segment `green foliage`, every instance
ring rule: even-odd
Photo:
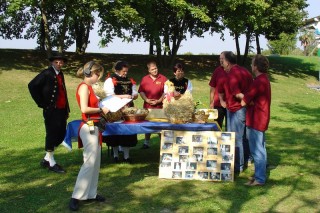
[[[270,41],[269,40],[268,45],[269,49],[271,49],[272,54],[289,55],[292,51],[296,49],[296,44],[297,40],[296,38],[296,34],[291,34],[291,35],[283,33],[281,33],[278,40]]]
[[[144,135],[138,135],[139,144],[130,150],[130,156],[134,159],[134,164],[114,164],[105,144],[103,147],[98,189],[100,194],[106,195],[107,203],[81,202],[79,212],[253,212],[319,212],[320,206],[317,195],[320,193],[319,166],[319,118],[320,92],[307,88],[307,84],[316,84],[318,72],[318,57],[284,57],[269,57],[271,68],[270,77],[272,89],[271,123],[267,132],[268,170],[268,178],[266,186],[249,188],[243,185],[252,174],[253,164],[233,182],[211,182],[158,179],[159,159],[159,139],[156,134],[152,134],[151,149],[141,151]],[[14,212],[69,212],[68,205],[82,160],[82,150],[77,149],[75,142],[71,153],[61,146],[55,151],[55,158],[68,172],[62,176],[39,167],[40,160],[44,155],[44,127],[41,109],[37,108],[27,89],[27,84],[39,71],[47,66],[46,56],[37,51],[17,50],[2,50],[0,52],[0,88],[3,95],[0,98],[1,129],[0,134],[0,185],[0,211],[5,213]],[[106,70],[110,70],[114,61],[121,59],[126,60],[132,65],[128,73],[139,83],[141,78],[145,73],[146,55],[88,54],[83,57],[70,53],[66,53],[70,61],[65,65],[66,80],[71,109],[69,121],[80,118],[80,112],[75,99],[75,90],[81,79],[75,78],[75,71],[86,62],[94,59],[103,64]],[[218,56],[191,56],[177,56],[186,66],[186,76],[192,80],[194,87],[194,98],[205,104],[209,104],[209,86],[207,85],[213,70],[218,64]],[[138,98],[136,105],[141,108],[143,102]],[[173,73],[160,70],[168,77]]]

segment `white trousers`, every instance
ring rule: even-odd
[[[91,199],[95,198],[97,194],[97,190],[99,175],[100,166],[101,158],[101,147],[99,143],[99,131],[97,127],[94,126],[95,130],[94,134],[90,134],[89,128],[87,124],[84,124],[80,130],[79,134],[83,144],[83,164],[80,169],[74,189],[72,197],[79,200],[84,200]]]

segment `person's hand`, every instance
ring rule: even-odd
[[[224,100],[220,100],[220,103],[223,108],[226,108],[227,105],[225,101]]]
[[[240,99],[241,101],[243,99],[244,95],[243,93],[238,93],[237,95],[236,93],[236,98]]]
[[[174,91],[174,96],[175,98],[179,98],[181,95],[181,93],[176,91]]]
[[[212,110],[214,107],[214,102],[212,101],[209,106]]]
[[[132,98],[134,100],[136,100],[138,97],[137,93],[136,95],[133,95]]]
[[[125,98],[132,99],[132,96],[130,95],[123,95],[122,98]]]
[[[100,108],[102,109],[102,113],[106,114],[111,111],[107,108],[106,107],[102,107],[104,108]]]
[[[150,101],[148,103],[153,106],[158,104],[158,100],[154,99],[147,99]]]

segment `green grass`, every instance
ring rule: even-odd
[[[319,57],[274,57],[269,59],[271,64],[272,104],[271,120],[267,136],[268,159],[270,166],[268,173],[268,181],[265,187],[249,188],[243,185],[252,173],[252,166],[231,183],[214,182],[167,180],[158,178],[159,149],[159,140],[157,135],[153,135],[151,149],[141,150],[143,135],[139,135],[139,144],[130,153],[135,162],[133,165],[113,164],[111,158],[107,153],[107,149],[104,145],[98,191],[107,197],[107,202],[103,204],[85,202],[81,203],[80,212],[231,212],[320,212],[319,150],[320,136],[320,92],[308,88],[306,84],[318,84]],[[8,50],[1,49],[0,54],[0,113],[1,119],[0,126],[0,212],[69,212],[68,204],[82,160],[82,151],[75,148],[70,153],[62,146],[57,149],[55,158],[68,172],[64,175],[55,174],[39,167],[39,163],[44,154],[44,127],[42,113],[32,100],[27,89],[28,82],[41,70],[46,66],[45,56],[36,51]],[[148,56],[136,55],[89,54],[84,56],[77,56],[67,52],[70,62],[65,69],[71,112],[69,121],[79,118],[80,114],[75,98],[75,89],[81,79],[75,78],[74,74],[81,65],[88,60],[95,59],[101,62],[107,70],[111,69],[112,63],[120,59],[128,61],[132,66],[129,73],[139,83],[142,76],[146,74],[145,66]],[[187,75],[194,83],[194,98],[208,106],[209,92],[208,82],[219,56],[179,56],[179,60],[186,64]],[[168,77],[172,76],[171,70],[160,71]],[[141,97],[136,101],[136,106],[142,106]]]

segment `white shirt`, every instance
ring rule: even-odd
[[[104,83],[104,87],[103,87],[106,94],[106,96],[115,95],[114,90],[114,85],[111,77],[109,77]],[[134,83],[132,86],[132,94],[130,95],[134,96],[138,94],[136,85]]]

